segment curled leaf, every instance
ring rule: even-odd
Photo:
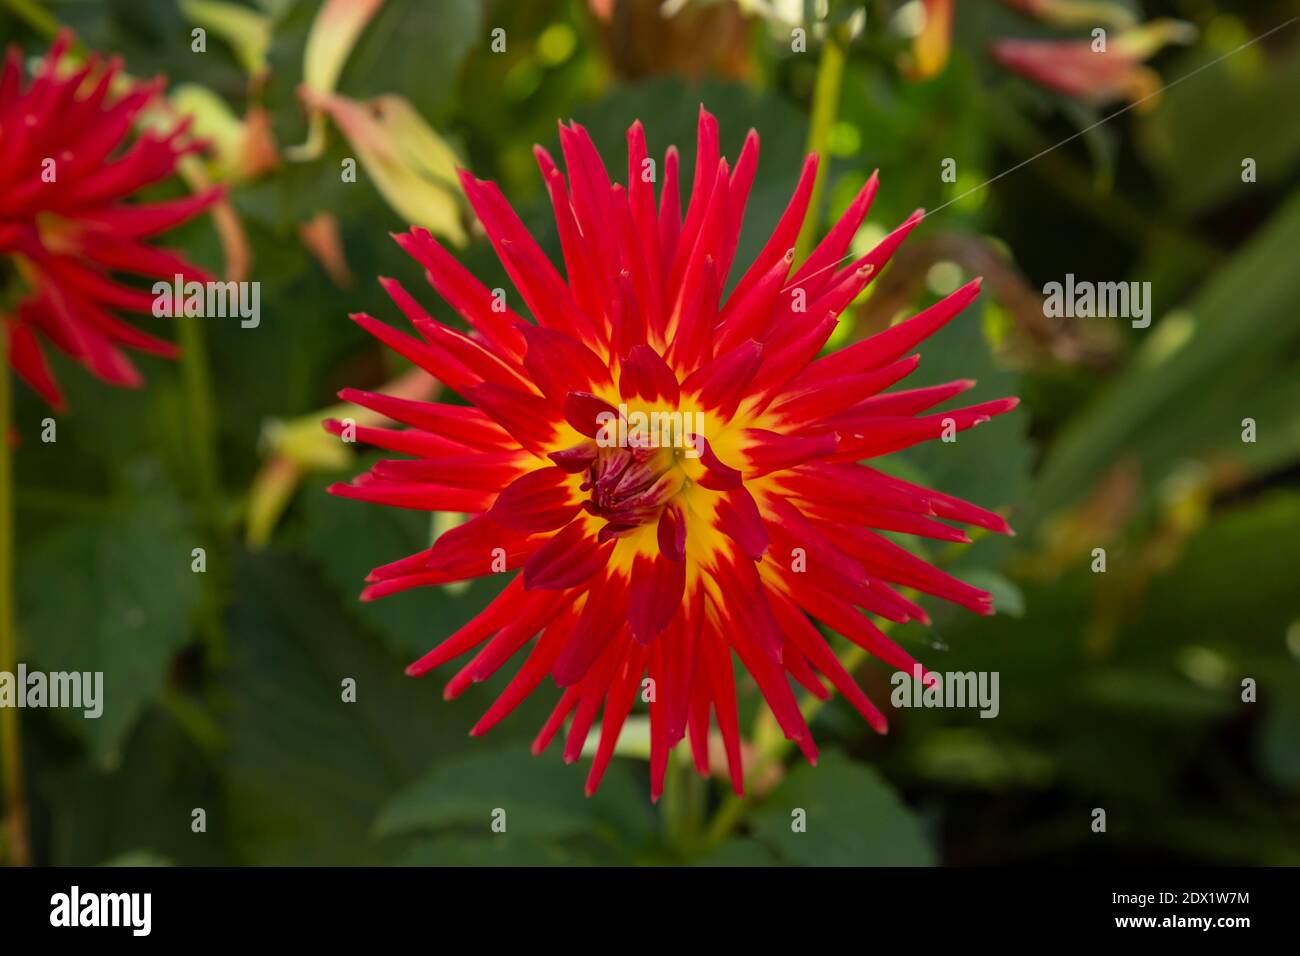
[[[1160,77],[1143,63],[1168,43],[1188,43],[1195,37],[1195,31],[1191,24],[1164,18],[1118,34],[1107,46],[1098,48],[1089,40],[1042,41],[1015,39],[1000,40],[991,46],[991,55],[999,64],[1050,90],[1097,105],[1126,99],[1134,103],[1153,102],[1160,89]]]
[[[317,93],[328,94],[334,92],[346,61],[364,29],[383,4],[383,0],[325,0],[311,28],[305,45],[303,87]],[[304,143],[286,150],[286,157],[294,161],[303,161],[319,158],[324,148],[324,117],[315,109],[310,115],[308,137]]]
[[[271,17],[250,8],[222,0],[180,0],[180,9],[189,21],[219,36],[230,45],[240,63],[249,74],[258,76],[267,70],[267,53],[271,40]]]
[[[242,120],[237,116],[222,97],[206,87],[195,84],[183,84],[172,91],[169,100],[176,115],[191,118],[191,130],[197,138],[206,141],[212,156],[207,168],[213,177],[220,180],[248,181],[273,168],[279,163],[267,113],[260,107],[252,107]]]
[[[322,422],[328,419],[350,420],[359,427],[389,425],[390,421],[380,414],[345,403],[341,403],[288,421],[270,420],[263,427],[261,442],[267,461],[254,477],[248,491],[245,512],[245,538],[249,547],[256,550],[266,546],[280,517],[305,475],[312,471],[334,471],[351,464],[352,454],[348,444],[323,429]],[[412,400],[429,400],[438,390],[439,384],[421,369],[414,369],[379,389],[380,393]]]
[[[384,199],[406,222],[426,228],[455,245],[464,245],[466,238],[458,197],[455,153],[403,97],[388,94],[363,103],[337,94],[321,93],[303,86],[298,93],[311,109],[329,117],[339,128]]]

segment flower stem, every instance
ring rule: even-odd
[[[193,466],[194,486],[196,490],[202,542],[210,560],[221,547],[225,529],[219,471],[215,406],[204,333],[199,317],[185,315],[177,318],[181,350],[181,368]],[[226,650],[221,618],[223,579],[221,572],[223,562],[217,560],[213,569],[204,575],[204,595],[200,611],[200,620],[205,642],[212,664],[224,663]]]
[[[12,450],[10,444],[13,416],[7,328],[0,328],[0,672],[17,673],[17,641],[15,629],[14,580],[14,511]],[[30,861],[18,708],[0,706],[0,772],[3,776],[4,825],[8,863],[25,867]]]
[[[846,59],[846,49],[834,36],[827,36],[823,44],[815,82],[806,152],[817,154],[820,158],[808,209],[796,243],[795,262],[800,263],[807,257],[819,232],[821,197],[826,178],[828,162],[826,155],[831,130],[837,119]]]
[[[684,755],[674,752],[669,758],[666,768],[662,804],[667,842],[683,856],[688,856],[697,848],[707,795],[707,786],[686,761],[678,758]]]
[[[713,816],[704,835],[703,844],[705,848],[712,848],[724,842],[741,822],[749,809],[753,798],[743,799],[733,793],[728,795]],[[783,759],[795,744],[781,735],[767,736],[746,776],[746,792],[751,791],[755,781],[761,780],[768,769],[775,763]],[[852,644],[839,658],[845,670],[851,673],[863,662],[867,655],[861,647]],[[808,694],[799,708],[809,724],[826,702]]]
[[[665,832],[669,845],[679,849],[683,848],[687,840],[687,825],[686,821],[687,803],[685,792],[685,777],[688,772],[679,762],[674,755],[670,755],[665,771],[664,790],[662,800],[662,809],[665,825]]]
[[[60,25],[58,19],[35,0],[2,0],[0,4],[13,15],[24,22],[31,28],[49,38],[53,38],[58,32]]]

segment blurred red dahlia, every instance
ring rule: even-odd
[[[905,322],[824,358],[817,357],[843,312],[922,218],[919,210],[863,258],[839,267],[877,189],[874,174],[824,240],[790,278],[794,245],[812,190],[818,157],[808,156],[793,198],[759,257],[722,302],[758,157],[758,136],[751,130],[734,169],[720,156],[716,119],[701,109],[693,188],[684,220],[679,211],[677,151],[668,149],[657,209],[641,123],[628,131],[628,188],[614,183],[582,126],[559,128],[568,179],[540,146],[535,152],[553,202],[568,280],[553,267],[494,184],[461,173],[466,194],[536,325],[507,308],[422,229],[395,238],[425,268],[429,283],[474,330],[467,336],[432,319],[396,281],[380,281],[421,336],[417,340],[362,314],[352,317],[376,337],[468,399],[470,406],[409,401],[348,388],[341,396],[408,427],[355,429],[355,439],[412,457],[380,463],[334,494],[386,505],[473,515],[426,550],[373,570],[365,599],[522,568],[481,614],[407,669],[415,676],[479,647],[445,690],[449,698],[491,675],[537,637],[512,681],[471,732],[477,736],[498,723],[550,674],[565,691],[533,745],[541,753],[571,715],[563,756],[575,761],[603,705],[601,735],[586,789],[595,792],[636,698],[650,703],[652,797],[660,794],[669,750],[688,734],[697,769],[707,774],[710,709],[721,733],[734,788],[743,785],[732,653],[754,679],[784,732],[812,762],[817,753],[789,680],[824,698],[828,680],[882,733],[886,720],[841,665],[810,616],[895,667],[911,671],[915,661],[858,609],[898,622],[928,618],[899,588],[910,588],[991,614],[991,596],[936,569],[878,533],[884,529],[948,541],[968,540],[943,518],[1009,534],[1001,516],[858,463],[985,421],[1017,404],[1010,398],[940,413],[920,414],[971,387],[972,381],[884,393],[918,366],[911,349],[957,314],[978,293],[978,279]]]
[[[123,79],[118,59],[103,64],[95,55],[76,68],[64,62],[73,38],[66,31],[57,38],[26,89],[20,50],[10,47],[0,77],[0,262],[12,261],[25,292],[6,321],[12,368],[47,402],[60,409],[64,401],[39,344],[37,333],[105,382],[121,386],[139,386],[142,377],[119,346],[174,358],[176,347],[120,320],[115,311],[151,312],[152,294],[114,281],[114,271],[172,280],[175,275],[202,280],[207,278],[177,254],[148,245],[145,239],[191,218],[218,198],[219,190],[153,205],[128,205],[122,201],[144,187],[171,176],[179,159],[200,147],[183,141],[189,124],[183,121],[166,137],[146,132],[125,148],[135,119],[162,90],[163,82],[135,83]]]

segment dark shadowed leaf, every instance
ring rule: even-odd
[[[801,765],[775,789],[752,819],[759,838],[773,846],[785,861],[806,865],[892,866],[928,866],[935,860],[920,820],[903,804],[890,786],[872,768],[854,762],[835,751],[824,752],[816,769]],[[794,812],[802,809],[806,815],[806,832],[793,832]]]
[[[611,766],[598,793],[590,799],[582,794],[583,768],[565,765],[553,751],[536,758],[522,745],[509,748],[480,748],[459,758],[442,762],[388,805],[378,820],[379,833],[389,834],[413,831],[443,831],[454,828],[491,835],[493,819],[503,821],[508,835],[529,840],[553,840],[588,835],[598,839],[620,854],[628,854],[646,842],[653,830],[653,816],[644,780],[639,780],[618,762]]]
[[[199,591],[199,576],[191,570],[192,550],[201,543],[188,527],[175,493],[159,480],[142,482],[122,509],[68,523],[26,554],[20,567],[20,622],[25,660],[45,671],[103,672],[103,713],[96,719],[84,719],[81,710],[61,710],[56,713],[90,748],[97,762],[110,766],[118,760],[123,740],[142,709],[162,692],[169,661],[190,639],[191,614]]]

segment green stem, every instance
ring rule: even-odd
[[[724,842],[740,823],[747,809],[745,800],[730,792],[716,811],[705,834],[704,842],[707,847],[715,847]]]
[[[212,663],[219,665],[226,660],[226,648],[221,619],[224,562],[220,560],[225,529],[220,481],[215,405],[204,334],[200,317],[180,316],[177,321],[182,354],[181,365],[194,483],[197,494],[201,533],[210,568],[204,575],[204,595],[200,613],[204,638]]]
[[[35,31],[51,39],[56,36],[61,26],[57,18],[34,0],[2,0],[2,6]]]
[[[846,50],[834,37],[828,36],[823,44],[815,82],[806,152],[817,154],[820,158],[807,213],[797,240],[795,250],[795,263],[801,263],[811,250],[819,230],[821,197],[826,178],[828,162],[826,153],[831,131],[837,119],[846,58]]]
[[[164,690],[161,701],[162,705],[173,720],[204,752],[211,756],[219,755],[225,746],[225,736],[221,726],[214,718],[206,707],[177,688],[169,687]]]
[[[707,798],[707,785],[684,760],[680,759],[680,753],[671,754],[666,767],[662,804],[667,842],[684,857],[690,855],[697,846]]]
[[[0,672],[16,674],[18,649],[15,627],[14,580],[14,511],[12,450],[10,444],[13,416],[7,329],[0,328]],[[18,708],[0,706],[0,770],[3,774],[4,825],[8,860],[12,865],[27,866],[30,861]]]
[[[712,818],[704,837],[704,847],[713,848],[724,841],[740,823],[749,808],[749,801],[731,793],[724,800]],[[774,736],[768,735],[766,744],[759,749],[755,760],[746,776],[746,792],[750,791],[755,781],[761,780],[770,768],[785,757],[794,746],[793,742],[778,734]],[[864,661],[867,655],[861,647],[853,645],[840,657],[841,663],[849,674]],[[807,694],[800,708],[806,722],[810,723],[826,702]]]
[[[684,839],[683,817],[685,805],[685,797],[683,785],[683,778],[686,772],[680,765],[675,754],[670,754],[665,770],[664,789],[662,797],[662,813],[665,826],[665,835],[669,846],[680,847]]]

